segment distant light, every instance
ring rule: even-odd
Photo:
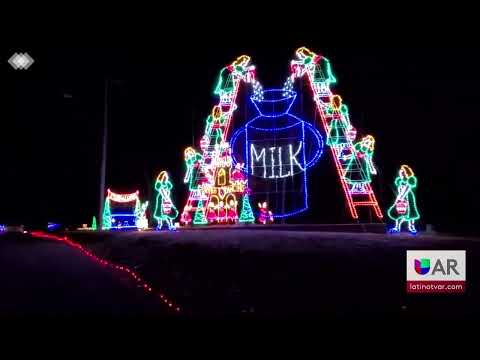
[[[47,227],[49,231],[53,231],[59,228],[60,226],[60,224],[49,222],[47,226]]]
[[[11,66],[16,70],[26,70],[32,65],[34,61],[32,57],[27,53],[26,52],[24,53],[14,53],[10,58],[8,61]]]

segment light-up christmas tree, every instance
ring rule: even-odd
[[[112,219],[111,215],[110,204],[108,197],[105,202],[103,213],[102,228],[104,230],[110,230],[111,228],[111,223]]]
[[[203,205],[203,201],[200,200],[198,203],[194,218],[193,223],[196,225],[204,225],[208,224],[208,222],[205,215],[205,210]]]
[[[255,219],[250,203],[248,194],[243,195],[242,204],[241,214],[239,220],[240,223],[254,223]]]
[[[93,216],[91,227],[92,230],[97,230],[97,223],[96,218],[97,217]]]

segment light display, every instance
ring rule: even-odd
[[[394,232],[400,232],[403,221],[407,223],[408,229],[411,233],[415,234],[417,231],[415,227],[415,223],[420,217],[417,207],[415,193],[417,185],[417,179],[412,169],[407,165],[402,165],[395,180],[396,192],[396,197],[394,203],[388,210],[388,216],[395,221],[395,226],[389,231]]]
[[[193,223],[196,225],[204,225],[208,224],[207,217],[206,219],[205,213],[205,209],[202,201],[199,201],[196,209],[194,218]]]
[[[239,219],[237,210],[238,206],[238,204],[237,200],[230,199],[228,203],[226,203],[226,210],[227,222],[232,224],[236,223]]]
[[[122,194],[114,193],[108,188],[104,206],[102,229],[107,230],[138,229],[137,225],[143,222],[138,223],[139,217],[143,216],[141,210],[141,203],[139,197],[139,191],[127,194]],[[116,208],[112,212],[112,205]]]
[[[296,51],[297,60],[292,60],[291,65],[292,78],[303,76],[306,72],[311,78],[311,85],[315,92],[315,96],[320,95],[328,95],[331,93],[330,86],[331,85],[336,83],[336,79],[333,74],[329,60],[323,56],[318,55],[303,46]]]
[[[112,219],[110,207],[110,202],[108,196],[108,194],[104,205],[102,220],[102,229],[105,230],[110,230],[112,226]]]
[[[146,202],[142,204],[141,204],[140,208],[135,210],[136,220],[136,225],[137,229],[142,230],[148,229],[148,220],[146,215],[146,211],[148,207],[149,203],[147,200]]]
[[[242,207],[240,216],[239,221],[241,223],[254,223],[255,219],[253,213],[249,199],[249,195],[245,194],[242,198]]]
[[[308,122],[292,114],[291,110],[296,98],[296,93],[286,84],[283,89],[269,89],[264,91],[263,99],[259,100],[253,96],[249,99],[257,111],[257,115],[234,133],[231,140],[234,162],[242,162],[246,164],[245,171],[250,175],[248,181],[253,201],[258,202],[268,198],[273,209],[274,217],[279,218],[292,216],[308,210],[307,169],[314,165],[322,155],[323,149],[323,139],[319,132]]]
[[[84,255],[101,265],[115,270],[121,272],[128,277],[133,280],[138,287],[143,289],[146,293],[155,295],[163,302],[168,309],[177,313],[181,311],[179,306],[162,292],[157,291],[137,273],[125,265],[118,265],[111,262],[109,260],[103,259],[97,256],[92,252],[84,247],[80,244],[73,241],[65,236],[61,237],[36,231],[34,231],[30,234],[34,237],[59,241],[79,251]]]
[[[126,203],[136,201],[138,200],[139,191],[129,194],[119,194],[111,192],[108,188],[108,196],[110,200],[115,202],[122,203]]]
[[[262,203],[258,203],[259,210],[258,221],[258,222],[262,224],[273,223],[274,219],[272,212],[268,209],[268,205],[266,201]]]
[[[195,179],[197,178],[196,173],[200,167],[201,162],[202,160],[202,156],[192,148],[188,147],[184,152],[186,167],[186,173],[184,179],[184,183],[189,183],[189,190],[193,190],[198,187],[198,183],[195,183]]]
[[[221,70],[213,93],[219,97],[218,103],[213,107],[211,113],[205,121],[205,130],[200,142],[201,154],[191,147],[185,150],[185,158],[187,169],[184,181],[189,184],[189,195],[180,219],[181,224],[186,225],[192,223],[196,225],[218,222],[223,223],[237,221],[238,207],[237,198],[244,193],[247,183],[246,179],[232,178],[235,172],[232,168],[231,151],[227,138],[233,114],[237,108],[236,101],[239,88],[242,82],[251,84],[256,96],[262,97],[263,89],[255,78],[255,67],[250,64],[250,56],[243,55]]]
[[[7,229],[6,225],[0,224],[0,232],[6,232],[7,230]]]
[[[311,124],[291,114],[296,95],[294,89],[295,79],[307,76],[316,106],[335,164],[341,185],[352,217],[358,219],[357,207],[372,208],[380,220],[383,216],[371,184],[371,176],[377,172],[373,164],[373,137],[366,137],[354,144],[357,132],[351,123],[348,108],[339,95],[332,93],[331,86],[337,82],[329,60],[302,46],[296,52],[296,58],[290,64],[291,73],[281,89],[265,90],[256,79],[255,68],[250,62],[250,56],[243,55],[221,70],[214,91],[218,100],[205,122],[205,130],[199,142],[201,153],[192,148],[185,149],[186,172],[184,181],[189,184],[189,195],[180,219],[183,225],[191,224],[222,223],[242,221],[242,212],[238,218],[238,199],[242,196],[242,208],[244,202],[246,189],[251,187],[253,202],[268,200],[275,218],[292,216],[308,210],[307,170],[316,163],[322,154],[323,140],[317,129]],[[253,94],[250,98],[259,115],[236,131],[230,139],[229,134],[233,114],[237,108],[236,100],[241,83],[251,83]],[[234,182],[232,166],[244,162],[243,172],[248,176],[240,182]]]
[[[95,216],[93,216],[91,225],[91,229],[95,231],[96,229],[97,231],[97,221]]]
[[[371,184],[371,175],[376,173],[372,160],[373,152],[368,148],[374,145],[373,138],[369,140],[370,144],[360,142],[354,145],[354,141],[357,133],[356,129],[351,125],[348,108],[342,101],[341,97],[332,93],[331,86],[337,81],[333,73],[330,62],[325,57],[318,55],[303,46],[296,51],[296,58],[291,63],[291,82],[306,75],[309,82],[318,113],[320,114],[324,131],[328,136],[327,141],[333,157],[339,178],[351,216],[355,219],[359,219],[357,207],[365,207],[373,209],[378,219],[382,219],[383,215]],[[290,86],[288,82],[284,88],[289,88]],[[366,181],[355,181],[362,179]]]
[[[49,231],[54,231],[60,228],[60,224],[49,222],[47,225],[48,232]]]
[[[207,216],[206,214],[207,223],[214,223],[217,221],[218,213],[218,206],[215,206],[213,202],[209,202],[207,210]]]
[[[184,210],[181,215],[180,219],[180,223],[186,225],[191,223],[192,221],[192,216],[191,214],[192,210],[192,206],[190,205],[186,205],[188,206],[185,206]]]
[[[154,187],[158,194],[157,193],[154,215],[153,215],[157,222],[157,229],[161,230],[164,220],[167,225],[169,230],[176,230],[175,226],[173,222],[178,216],[178,211],[173,202],[171,198],[171,190],[173,186],[166,171],[161,171],[157,177]]]
[[[342,160],[346,161],[344,177],[346,182],[351,185],[350,192],[352,193],[357,192],[362,193],[365,186],[371,182],[371,175],[376,175],[377,172],[372,160],[374,150],[375,140],[371,135],[367,135],[353,146],[353,152],[342,156]]]

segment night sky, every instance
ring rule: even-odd
[[[384,208],[391,205],[394,195],[393,181],[400,164],[407,163],[414,169],[418,178],[418,206],[422,216],[421,224],[430,223],[445,231],[475,230],[479,210],[478,149],[479,113],[480,50],[476,48],[446,47],[365,46],[341,47],[326,46],[319,40],[299,41],[248,46],[231,42],[204,46],[201,51],[187,52],[181,46],[121,47],[42,47],[2,49],[0,69],[4,94],[0,112],[2,202],[0,208],[0,223],[21,223],[33,226],[45,226],[48,221],[74,225],[89,223],[98,212],[100,163],[105,79],[109,79],[107,187],[117,192],[139,190],[143,199],[154,200],[153,181],[158,172],[165,169],[170,171],[175,185],[172,196],[181,210],[188,194],[183,184],[183,149],[194,141],[197,148],[204,121],[215,101],[212,91],[220,69],[241,54],[249,54],[257,68],[257,76],[264,88],[281,87],[288,73],[288,65],[298,47],[304,45],[329,58],[338,81],[335,90],[349,106],[351,121],[361,135],[372,134],[376,139],[375,162],[379,171],[373,182]],[[328,152],[310,172],[310,212],[295,221],[309,223],[349,222],[344,199]],[[28,71],[14,71],[6,61],[14,51],[26,51],[36,60]],[[309,105],[309,93],[304,91],[304,119],[315,118],[313,107]],[[238,110],[234,119],[236,126],[245,121]],[[244,87],[241,96],[248,96]]]

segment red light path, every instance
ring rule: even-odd
[[[75,248],[81,252],[82,254],[87,256],[96,262],[106,267],[110,267],[115,270],[124,273],[134,280],[137,284],[140,287],[147,293],[155,293],[165,305],[173,312],[180,312],[180,307],[175,304],[172,300],[167,297],[164,293],[154,290],[149,283],[142,279],[139,275],[129,268],[125,266],[117,265],[107,260],[100,258],[84,247],[65,236],[63,237],[57,236],[39,231],[30,232],[33,237],[50,239],[62,242],[71,247]]]

